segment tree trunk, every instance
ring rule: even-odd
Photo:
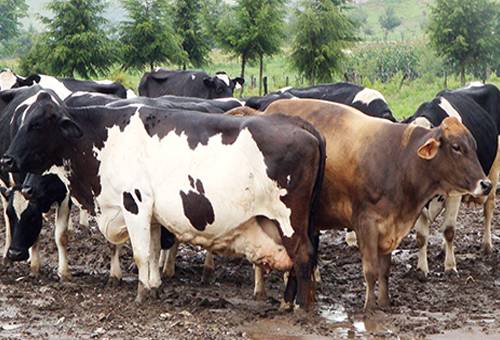
[[[186,65],[187,64],[183,63],[182,68],[184,70],[186,70]]]
[[[461,85],[464,86],[465,84],[465,66],[463,63],[460,67],[460,77]]]
[[[448,74],[447,70],[445,70],[444,79],[444,88],[447,89],[448,87]]]
[[[263,72],[263,54],[260,54],[259,56],[260,58],[259,63],[260,61],[259,70],[259,96],[262,96],[262,90]]]
[[[154,63],[150,63],[150,69],[152,73],[154,70]]]
[[[246,54],[242,54],[241,57],[241,70],[240,77],[244,79],[245,72],[246,60]],[[244,86],[245,85],[241,85],[240,96],[241,97],[243,96]]]

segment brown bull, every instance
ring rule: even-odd
[[[317,227],[324,229],[349,227],[356,232],[360,248],[366,285],[365,310],[373,309],[376,305],[374,290],[377,279],[379,283],[378,305],[383,306],[390,304],[388,285],[392,252],[411,229],[425,204],[437,194],[455,195],[469,193],[477,196],[489,194],[491,183],[486,177],[477,159],[475,141],[469,131],[455,118],[446,118],[438,128],[428,129],[412,125],[396,124],[364,115],[355,109],[341,104],[306,99],[277,100],[269,106],[264,113],[284,112],[304,118],[314,125],[325,137],[327,148],[327,159],[324,179],[317,219]],[[232,109],[228,114],[256,114],[247,108]]]

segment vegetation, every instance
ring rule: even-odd
[[[208,63],[208,52],[210,51],[210,47],[208,44],[208,40],[201,26],[201,21],[200,16],[202,6],[200,0],[176,0],[174,10],[174,24],[175,30],[181,40],[181,44],[182,48],[187,55],[187,60],[189,64],[196,68],[200,68]],[[182,64],[182,68],[186,70],[186,59]]]
[[[384,40],[387,41],[387,39],[389,32],[391,32],[397,27],[401,25],[401,21],[399,17],[396,16],[395,12],[393,7],[387,7],[385,11],[379,18],[379,22],[384,31]]]
[[[27,6],[24,0],[0,0],[0,43],[4,43],[9,40],[16,37],[20,34],[20,19],[26,15],[27,10]]]
[[[430,22],[428,29],[431,43],[439,55],[445,58],[449,64],[459,70],[462,84],[465,83],[465,70],[475,65],[481,65],[483,77],[485,79],[489,68],[497,65],[500,55],[498,51],[500,43],[500,10],[497,2],[493,0],[476,0],[472,1],[450,0],[436,0],[435,4],[431,7]]]
[[[103,0],[53,0],[48,7],[54,14],[53,18],[45,17],[40,18],[47,28],[47,31],[40,35],[28,53],[21,60],[24,71],[43,70],[48,73],[71,77],[78,75],[85,78],[94,77],[109,71],[109,67],[117,61],[111,40],[107,38],[104,26],[107,21],[100,15],[105,7]]]
[[[335,6],[331,0],[314,0],[303,2],[303,9],[297,13],[297,23],[294,31],[295,37],[293,44],[291,58],[292,63],[297,70],[302,74],[313,84],[320,82],[328,82],[334,80],[334,75],[340,72],[341,67],[341,63],[345,57],[344,50],[352,45],[355,40],[353,23],[345,14],[339,6]]]
[[[171,63],[179,65],[185,63],[187,58],[180,45],[180,40],[174,32],[171,24],[168,19],[168,8],[165,0],[123,0],[122,2],[128,14],[129,19],[121,23],[119,40],[122,50],[122,64],[123,69],[143,69],[147,64],[152,71],[156,65]]]

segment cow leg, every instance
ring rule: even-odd
[[[120,259],[120,253],[122,246],[121,244],[111,244],[110,246],[111,252],[110,271],[110,275],[108,284],[112,286],[114,286],[118,285],[122,278],[123,277],[121,268]]]
[[[56,209],[55,232],[55,239],[58,252],[58,275],[61,281],[67,281],[71,280],[71,274],[69,270],[68,264],[67,247],[68,238],[67,231],[70,215],[69,202],[70,197],[68,194],[61,203]]]
[[[204,263],[202,277],[202,283],[208,283],[213,272],[215,267],[213,254],[209,251],[207,251],[207,252]]]
[[[427,256],[427,250],[429,233],[429,229],[431,224],[437,217],[444,207],[444,203],[445,201],[444,197],[433,198],[429,204],[428,208],[424,208],[418,219],[416,223],[416,242],[419,249],[418,256],[417,270],[420,270],[426,277],[429,272]]]
[[[386,254],[379,254],[379,288],[378,303],[379,307],[385,307],[390,305],[389,288],[389,280],[391,261],[391,253]]]
[[[305,310],[308,310],[310,306],[314,301],[313,261],[313,257],[316,256],[314,248],[309,239],[305,237],[298,247],[296,256],[294,259],[294,268],[296,276],[297,284],[296,304]]]
[[[167,250],[162,250],[165,254],[165,260],[164,260],[162,273],[166,278],[170,278],[174,277],[175,273],[175,269],[176,257],[178,251],[179,243],[180,242],[176,241],[175,242],[172,246],[172,247]]]
[[[7,254],[9,249],[12,242],[12,238],[10,222],[6,212],[7,210],[8,203],[6,199],[5,199],[3,195],[0,195],[2,201],[4,218],[5,226],[5,241],[3,255],[2,259],[4,264],[7,262]]]
[[[80,208],[79,217],[79,223],[80,225],[85,227],[89,227],[89,219],[90,217],[87,211],[82,208]]]
[[[156,297],[159,297],[159,289],[162,283],[160,270],[159,265],[159,258],[161,250],[161,230],[162,226],[156,223],[151,225],[151,229],[150,230],[151,234],[150,251],[150,260],[149,267],[150,265],[149,281],[149,285],[155,294]]]
[[[39,275],[40,269],[40,258],[38,241],[35,241],[35,242],[32,246],[29,251],[30,253],[30,267],[32,276],[36,277]]]
[[[442,231],[444,236],[445,244],[445,259],[444,263],[445,271],[452,271],[457,272],[456,266],[456,262],[454,252],[454,247],[453,243],[455,232],[455,227],[460,205],[461,200],[461,196],[454,196],[448,198],[446,202],[445,215],[444,224],[443,222]]]
[[[484,230],[482,248],[484,253],[488,254],[492,252],[492,248],[491,225],[493,215],[495,208],[495,201],[496,191],[500,170],[500,148],[499,148],[494,162],[488,176],[493,185],[490,194],[489,194],[484,206]]]
[[[375,292],[374,294],[375,287],[379,274],[378,243],[378,233],[373,226],[368,225],[363,228],[363,233],[356,232],[360,251],[361,251],[363,271],[366,287],[364,310],[370,311],[376,308]]]
[[[254,298],[257,300],[265,300],[267,297],[265,286],[264,273],[264,271],[262,267],[258,265],[254,265],[254,277],[255,281],[254,290]]]

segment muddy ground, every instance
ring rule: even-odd
[[[435,224],[432,230],[429,248],[429,262],[431,273],[425,282],[419,281],[415,273],[416,257],[415,234],[411,233],[394,253],[390,286],[393,307],[366,317],[362,312],[364,290],[360,257],[356,248],[350,248],[344,243],[344,232],[328,232],[322,235],[320,252],[322,283],[318,291],[317,311],[309,315],[279,311],[279,302],[282,292],[282,281],[280,273],[267,274],[268,300],[261,302],[253,301],[253,268],[246,260],[217,257],[214,275],[210,284],[204,286],[200,282],[204,252],[189,246],[182,246],[178,256],[176,278],[165,281],[159,299],[138,306],[134,302],[136,287],[136,274],[127,270],[131,263],[130,246],[122,257],[125,278],[119,287],[107,286],[110,250],[94,224],[91,228],[77,227],[70,237],[69,254],[73,280],[69,283],[60,283],[56,276],[57,256],[50,223],[45,227],[42,236],[42,271],[38,278],[31,277],[28,263],[15,263],[0,269],[0,337],[33,339],[48,338],[61,339],[84,338],[115,339],[135,338],[144,339],[167,338],[182,339],[234,339],[238,338],[267,339],[374,338],[496,339],[500,338],[500,208],[494,218],[494,253],[485,257],[479,252],[482,233],[482,209],[463,209],[460,214],[457,231],[456,250],[459,275],[444,275],[441,251],[441,237]],[[0,239],[2,246],[4,237],[2,224]],[[76,223],[76,211],[72,216]]]

